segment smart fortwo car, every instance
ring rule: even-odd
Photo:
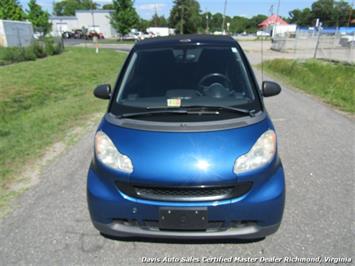
[[[275,130],[263,103],[263,97],[277,95],[281,89],[277,83],[264,81],[260,90],[251,68],[240,46],[232,38],[225,36],[182,35],[145,40],[137,43],[129,54],[113,89],[108,84],[98,86],[94,92],[96,97],[109,100],[109,107],[96,132],[93,158],[88,172],[87,191],[88,206],[93,224],[104,235],[120,237],[185,238],[224,238],[247,239],[262,238],[277,231],[281,221],[284,207],[285,189],[283,168],[278,154]]]

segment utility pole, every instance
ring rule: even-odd
[[[96,31],[95,26],[94,14],[93,5],[91,11],[92,21],[92,25],[93,31],[97,32]]]
[[[157,10],[157,6],[155,3],[154,7],[155,7],[154,22],[155,27],[157,27],[157,21],[158,15]]]
[[[224,35],[225,33],[225,20],[226,12],[227,4],[227,0],[225,0],[224,5],[223,19],[222,24],[222,31]]]
[[[180,29],[180,34],[183,34],[183,30],[184,18],[184,6],[182,5],[180,6],[181,10],[181,14]]]
[[[339,28],[339,15],[337,6],[335,2],[333,4],[333,9],[335,10],[336,16],[336,34]]]
[[[353,0],[351,6],[349,14],[348,25],[349,28],[351,22],[352,16],[352,11],[354,4],[354,0]]]
[[[318,33],[317,40],[314,52],[313,58],[316,59],[317,55],[317,50],[318,52],[320,38],[321,34],[322,24],[318,18],[317,21],[317,25],[318,23],[317,29],[318,27]]]
[[[209,17],[207,11],[206,13],[206,33],[210,32],[209,31]]]
[[[277,16],[279,16],[280,2],[280,0],[278,0],[277,11]]]

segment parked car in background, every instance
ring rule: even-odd
[[[62,38],[65,39],[69,39],[74,38],[74,33],[69,31],[66,31],[62,33]]]
[[[73,33],[74,37],[72,38],[79,39],[85,39],[86,33],[86,31],[82,29],[76,29],[72,31],[74,32]]]
[[[86,39],[90,39],[91,40],[95,37],[98,39],[104,39],[104,37],[103,33],[99,33],[95,31],[89,31],[86,36]]]
[[[135,40],[139,40],[139,36],[136,34],[131,32],[127,34],[122,37],[122,40],[128,40],[126,41]]]
[[[339,39],[339,44],[343,47],[355,47],[355,35],[345,35],[341,36],[340,41]]]
[[[43,37],[43,33],[38,32],[34,32],[33,34],[33,38],[37,40],[41,39]]]
[[[261,31],[257,31],[256,34],[257,37],[270,37],[270,33],[269,32]]]

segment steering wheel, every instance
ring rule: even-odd
[[[227,96],[231,93],[230,89],[232,86],[232,84],[230,80],[226,75],[219,73],[211,73],[202,77],[198,83],[198,88],[203,91],[204,94],[215,98],[222,98]],[[221,83],[219,82],[214,82],[210,84],[206,85],[203,84],[209,79],[213,79],[211,78],[220,79],[221,79]]]

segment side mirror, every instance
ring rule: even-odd
[[[262,93],[264,97],[268,97],[277,95],[281,92],[281,88],[279,84],[271,81],[264,81],[262,85]]]
[[[105,84],[97,86],[94,90],[94,96],[101,99],[110,99],[111,97],[111,88],[110,84]]]

